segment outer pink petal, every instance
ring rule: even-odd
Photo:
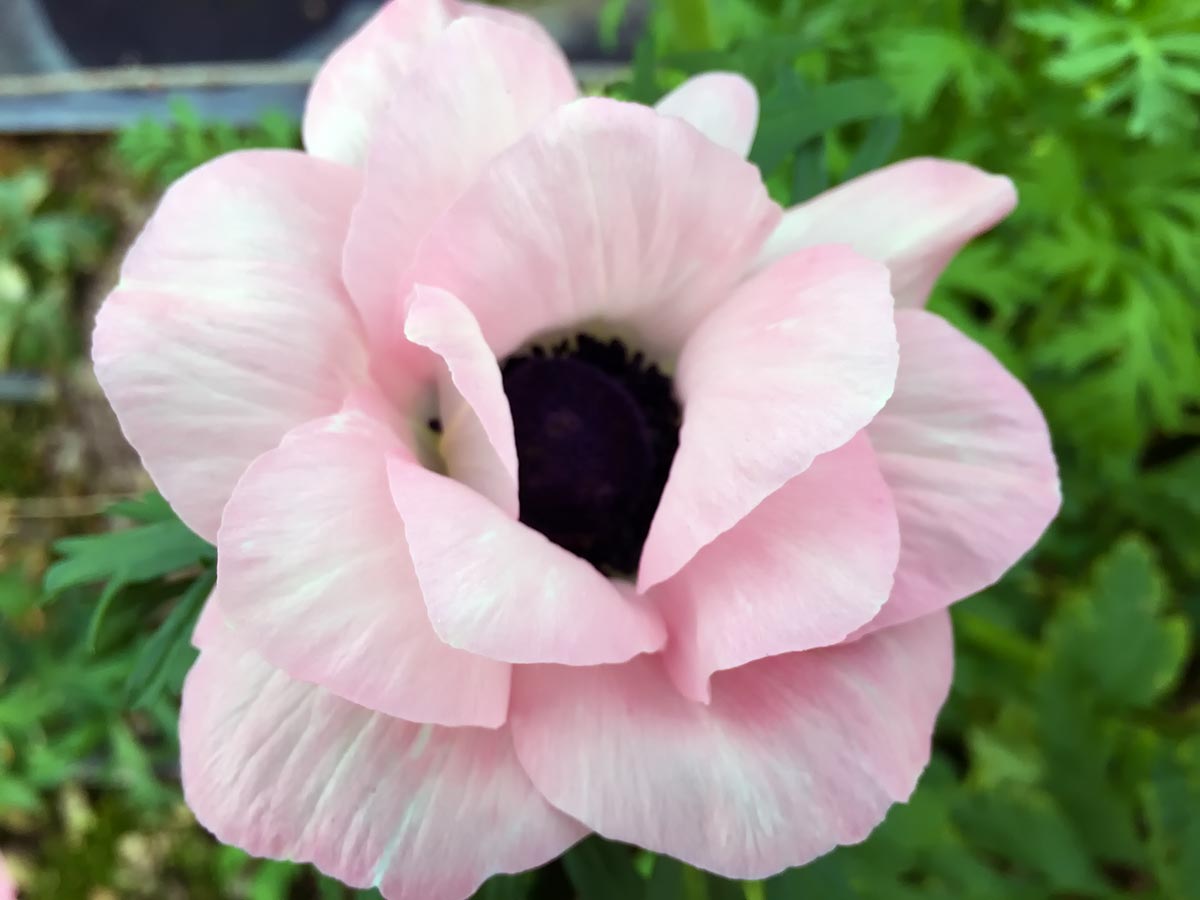
[[[681,572],[650,595],[663,607],[672,636],[665,655],[669,673],[684,695],[707,703],[710,697],[709,676],[767,656],[835,644],[875,615],[889,595],[899,552],[899,533],[893,501],[865,436],[859,435],[843,447],[817,458],[809,469],[772,494],[738,524],[701,551]]]
[[[227,508],[218,543],[221,612],[247,644],[294,679],[316,683],[355,703],[412,721],[496,727],[505,722],[511,667],[446,646],[432,630],[405,545],[403,525],[390,498],[386,468],[389,460],[412,458],[389,431],[362,413],[349,411],[310,424],[290,434],[280,447],[260,457],[241,480]]]
[[[456,297],[437,289],[418,285],[409,300],[404,333],[410,341],[434,352],[444,361],[449,374],[439,389],[442,433],[441,448],[451,477],[474,488],[516,519],[518,512],[518,464],[512,418],[497,361],[487,345],[471,312]]]
[[[97,375],[125,431],[162,493],[191,528],[212,541],[226,500],[246,465],[299,423],[337,410],[350,386],[365,380],[365,358],[353,314],[339,278],[340,249],[360,181],[354,172],[295,152],[250,151],[227,155],[191,173],[171,188],[127,257],[118,286],[98,314],[92,349]]]
[[[385,4],[378,13],[327,60],[315,79],[309,94],[303,124],[304,142],[308,152],[316,156],[355,166],[363,164],[368,145],[382,115],[393,98],[396,84],[410,69],[415,52],[442,32],[456,13],[444,0],[394,0]]]
[[[356,211],[346,249],[345,277],[375,344],[395,340],[394,325],[408,291],[400,282],[420,243],[436,219],[472,183],[489,160],[518,139],[551,110],[577,97],[577,88],[566,59],[556,45],[477,17],[458,20],[420,56],[419,64],[387,85],[395,103],[380,117],[367,159],[366,185],[362,202]]]
[[[228,629],[229,625],[220,609],[216,587],[207,599],[194,626],[191,641],[194,647],[201,650],[220,639],[223,632]]]
[[[0,854],[0,900],[17,900],[16,885],[9,872],[3,856]]]
[[[768,198],[756,168],[702,137],[693,127],[637,105],[588,97],[561,108],[518,144],[497,158],[434,228],[422,246],[412,278],[448,289],[473,310],[493,351],[503,357],[536,334],[600,318],[635,330],[642,347],[674,353],[701,316],[726,297],[777,220],[778,209]]]
[[[885,477],[894,494],[900,520],[901,554],[892,596],[868,630],[906,621],[942,608],[993,583],[1036,542],[1059,509],[1061,500],[1057,468],[1045,420],[1025,388],[986,351],[937,316],[916,310],[896,314],[901,351],[895,394],[868,430]]]
[[[460,15],[483,19],[518,30],[527,36],[537,40],[560,53],[562,52],[556,40],[537,19],[531,16],[485,2],[465,2],[454,4]]]
[[[817,456],[845,443],[871,420],[891,394],[897,363],[895,331],[886,269],[843,247],[816,247],[787,257],[750,279],[699,327],[684,349],[674,383],[685,405],[680,446],[645,545],[637,582],[642,591],[674,575],[703,547],[739,522],[752,508],[807,468]]]
[[[965,243],[1001,220],[1016,206],[1016,192],[1010,180],[961,163],[938,159],[919,158],[903,161],[860,177],[789,210],[759,259],[763,264],[807,246],[833,242],[846,242],[863,254],[886,263],[892,273],[892,289],[898,307],[921,307],[942,270]]]
[[[553,809],[536,791],[516,761],[507,729],[448,728],[413,724],[359,707],[312,685],[294,681],[253,654],[228,645],[206,649],[186,680],[180,723],[184,795],[200,822],[220,839],[255,855],[309,862],[355,888],[378,886],[387,900],[465,900],[488,875],[538,866],[561,853],[585,833],[580,825]]]
[[[512,663],[552,662],[578,666],[624,661],[637,654],[661,649],[666,637],[665,626],[651,603],[628,592],[622,591],[588,563],[553,544],[538,532],[508,518],[501,510],[462,484],[395,459],[389,465],[390,487],[405,524],[409,549],[434,629],[449,645]]]
[[[516,669],[511,725],[519,759],[536,786],[556,806],[607,837],[630,842],[732,878],[757,878],[809,861],[838,845],[859,842],[881,821],[892,802],[906,800],[928,760],[933,724],[951,681],[952,646],[948,617],[940,614],[850,644],[775,657],[715,676],[711,705],[695,704],[675,692],[656,658],[643,656],[624,665],[576,669],[547,666]]]
[[[710,72],[691,78],[665,96],[655,107],[663,115],[680,118],[690,123],[709,139],[744,157],[748,155],[756,132],[759,109],[758,97],[754,86],[742,76],[734,73]]]

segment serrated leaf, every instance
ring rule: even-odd
[[[1038,685],[1037,718],[1039,742],[1046,764],[1046,776],[1043,783],[1096,856],[1105,861],[1134,866],[1143,864],[1144,852],[1134,826],[1135,819],[1133,802],[1125,793],[1113,774],[1116,744],[1112,728],[1101,717],[1092,698],[1081,692],[1078,685],[1053,672]]]
[[[1133,56],[1133,48],[1124,42],[1089,47],[1073,53],[1064,54],[1048,63],[1045,72],[1052,78],[1073,83],[1080,83],[1107,73],[1118,67]]]
[[[215,548],[189,530],[182,522],[172,519],[114,532],[63,539],[55,543],[54,549],[64,557],[48,569],[45,579],[45,591],[54,595],[67,588],[118,577],[126,583],[145,581],[164,576],[198,563],[215,560]]]
[[[1144,707],[1152,702],[1175,684],[1189,655],[1190,635],[1185,618],[1165,613],[1165,579],[1151,550],[1139,539],[1127,539],[1119,544],[1094,568],[1089,591],[1064,605],[1048,629],[1046,640],[1053,665],[1076,677],[1105,702],[1120,707]]]

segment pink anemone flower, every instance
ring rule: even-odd
[[[239,151],[204,166],[173,186],[132,250],[95,326],[94,357],[99,379],[156,484],[185,522],[219,547],[218,584],[194,637],[202,652],[186,683],[181,719],[183,789],[201,824],[255,855],[309,861],[354,887],[378,886],[391,900],[461,900],[491,874],[539,866],[593,830],[734,878],[759,878],[862,839],[915,787],[952,674],[948,605],[992,583],[1034,543],[1059,507],[1058,478],[1045,423],[1029,394],[986,351],[920,306],[950,256],[1015,205],[1012,183],[959,163],[916,158],[863,177],[784,213],[745,158],[758,120],[755,90],[740,76],[716,73],[691,79],[654,108],[581,96],[562,53],[531,19],[454,0],[398,0],[385,8],[326,63],[312,90],[303,126],[307,152]]]

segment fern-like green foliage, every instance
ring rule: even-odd
[[[1120,3],[1115,12],[1075,3],[1064,10],[1038,9],[1017,16],[1018,26],[1055,43],[1056,54],[1044,64],[1043,72],[1053,80],[1082,90],[1088,99],[1087,113],[1096,116],[1124,112],[1129,133],[1135,137],[1147,137],[1157,143],[1192,135],[1199,121],[1196,108],[1200,92],[1200,13],[1174,4]]]
[[[115,146],[116,152],[131,172],[157,186],[164,187],[194,168],[220,155],[241,149],[256,148],[297,148],[300,143],[299,127],[289,116],[277,111],[266,112],[252,127],[238,129],[228,123],[204,121],[187,101],[177,99],[171,103],[169,120],[145,119],[121,131]]]

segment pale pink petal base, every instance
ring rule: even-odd
[[[708,72],[691,78],[662,98],[656,106],[657,111],[663,115],[680,118],[692,125],[709,139],[743,157],[748,155],[756,132],[759,108],[757,92],[752,84],[742,76],[734,73]]]
[[[500,368],[470,311],[452,295],[438,289],[417,285],[410,296],[404,328],[407,339],[436,353],[445,365],[446,375],[439,383],[440,448],[450,477],[475,489],[515,519],[518,515],[518,463],[511,412],[504,391]]]
[[[317,687],[292,680],[254,655],[227,643],[207,648],[187,677],[181,713],[182,778],[186,801],[202,824],[221,840],[258,856],[309,862],[354,888],[378,887],[388,900],[464,900],[491,874],[524,870],[554,859],[586,832],[579,824],[554,809],[538,794],[516,760],[508,729],[448,728],[410,723],[356,706]]]
[[[766,244],[759,264],[765,264],[804,247],[827,243],[847,243],[866,256],[886,263],[892,274],[891,288],[898,307],[915,307],[923,305],[942,270],[963,245],[1004,218],[1016,205],[1016,193],[1011,180],[958,162],[917,157],[866,174],[787,211],[779,227]]]
[[[360,705],[418,722],[499,727],[506,719],[511,667],[446,646],[431,628],[405,543],[403,523],[391,501],[387,477],[388,460],[412,458],[387,427],[352,409],[291,432],[280,447],[260,457],[241,480],[226,510],[219,537],[220,612],[244,642],[293,678],[318,684]]]
[[[933,724],[951,681],[952,649],[948,616],[942,613],[848,644],[768,659],[715,675],[710,706],[687,701],[675,691],[656,657],[640,657],[624,665],[583,668],[543,666],[516,669],[511,724],[518,757],[535,785],[554,805],[608,838],[630,842],[732,878],[758,878],[807,862],[841,844],[860,842],[883,818],[891,803],[907,799],[928,760]]]
[[[841,246],[813,248],[787,257],[747,281],[701,324],[685,346],[674,381],[684,406],[679,448],[645,545],[638,575],[638,589],[645,590],[675,574],[703,547],[739,522],[752,508],[808,467],[817,456],[844,444],[870,421],[891,394],[897,363],[897,350],[887,269]]]
[[[986,351],[939,317],[911,309],[896,314],[901,354],[895,394],[868,430],[885,477],[895,497],[901,532],[901,550],[894,591],[870,629],[906,621],[943,607],[989,586],[1033,546],[1060,508],[1061,498],[1057,468],[1045,420],[1026,388]]]
[[[867,439],[860,435],[843,447],[818,457],[810,468],[766,499],[736,526],[706,547],[677,575],[648,595],[663,608],[672,635],[665,656],[669,673],[684,695],[706,703],[709,699],[709,676],[715,671],[732,668],[768,656],[834,644],[874,617],[889,595],[899,552],[899,533],[894,505]]]
[[[484,656],[513,663],[555,662],[578,666],[625,661],[636,654],[661,649],[667,635],[655,606],[630,591],[623,591],[593,567],[521,523],[512,521],[496,506],[463,485],[409,463],[393,459],[388,468],[392,494],[405,524],[409,549],[433,627],[446,643]]]
[[[356,173],[300,153],[285,151],[245,151],[226,155],[190,173],[172,187],[126,258],[119,285],[98,312],[93,346],[96,374],[125,431],[163,495],[189,527],[210,541],[215,538],[223,506],[246,466],[297,424],[337,411],[349,389],[366,381],[366,360],[360,333],[340,279],[340,250],[361,181]]]

